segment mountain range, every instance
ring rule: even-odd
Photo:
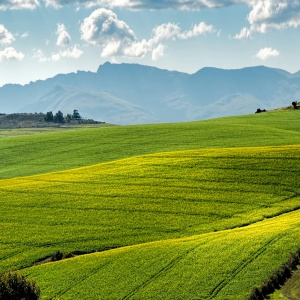
[[[228,70],[213,68],[203,68],[193,74],[172,71],[136,64],[112,64],[107,62],[99,67],[97,72],[79,71],[75,73],[63,74],[44,80],[40,80],[24,85],[8,84],[0,88],[0,113],[25,112],[56,112],[60,109],[64,114],[71,113],[76,108],[83,117],[116,124],[136,124],[193,121],[219,117],[254,113],[257,108],[270,109],[288,105],[300,98],[300,71],[292,74],[280,69],[269,68],[261,66],[232,70]]]

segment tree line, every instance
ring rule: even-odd
[[[53,114],[52,111],[47,112],[45,115],[44,120],[47,122],[62,123],[69,122],[72,120],[81,120],[82,118],[78,111],[79,110],[73,110],[73,114],[68,114],[65,116],[60,110],[55,114]]]

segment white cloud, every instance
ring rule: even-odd
[[[83,52],[81,49],[79,49],[77,45],[74,45],[74,46],[67,49],[63,51],[60,51],[59,53],[61,57],[70,58],[78,59],[78,58],[82,56]]]
[[[252,10],[249,15],[248,18],[252,31],[256,31],[262,33],[264,33],[272,29],[278,30],[283,29],[289,27],[296,27],[300,26],[300,1],[298,0],[289,1],[285,0],[253,0],[251,2]]]
[[[57,40],[56,44],[61,47],[65,47],[69,45],[71,41],[71,38],[66,29],[65,25],[63,24],[57,24],[57,30],[56,32],[57,36]]]
[[[152,55],[152,60],[154,60],[155,61],[164,56],[165,46],[161,44],[159,44],[154,50],[153,48]]]
[[[40,4],[38,0],[1,0],[0,3],[0,10],[4,10],[23,9],[34,9],[40,5],[38,4]]]
[[[193,29],[192,29],[181,34],[179,34],[179,38],[184,39],[186,39],[198,36],[208,34],[206,33],[211,33],[216,32],[216,31],[212,25],[209,25],[204,22],[202,22],[197,25],[194,25]]]
[[[0,52],[0,62],[9,61],[19,61],[23,60],[25,56],[22,52],[18,52],[12,47],[8,47],[1,51]]]
[[[81,38],[91,44],[96,45],[101,45],[106,47],[110,43],[116,43],[114,44],[123,43],[131,43],[137,40],[133,32],[126,23],[121,20],[119,20],[116,14],[110,10],[102,8],[94,11],[89,17],[85,18],[81,26]]]
[[[55,62],[60,60],[61,58],[61,57],[60,53],[55,53],[51,55],[51,60],[49,57],[49,62],[50,60]]]
[[[146,41],[138,42],[138,41],[134,33],[124,21],[118,19],[117,15],[113,12],[109,10],[101,8],[102,9],[95,10],[89,17],[85,18],[81,26],[81,38],[89,43],[93,45],[98,45],[103,47],[103,50],[101,54],[102,57],[113,56],[118,56],[141,57],[148,51],[150,47]]]
[[[262,48],[256,55],[256,57],[262,60],[266,60],[270,58],[276,57],[280,55],[279,51],[275,50],[277,49],[269,48]]]
[[[158,43],[164,40],[174,39],[174,38],[178,37],[181,31],[180,27],[176,24],[172,23],[165,23],[154,28],[152,33],[153,35],[153,41],[156,43]]]
[[[22,33],[20,37],[23,39],[25,39],[29,37],[29,33],[28,32],[24,32],[23,35]]]
[[[251,38],[251,33],[252,33],[250,29],[245,27],[241,29],[240,33],[235,35],[234,38],[234,39],[238,39],[238,40],[242,39],[246,39]]]
[[[42,50],[40,49],[34,49],[33,52],[33,58],[38,60],[39,62],[43,63],[49,61],[50,61],[50,59],[46,57]]]
[[[138,57],[138,58],[143,57],[150,51],[152,50],[152,46],[150,42],[144,39],[140,42],[135,42],[128,46],[124,48],[124,56],[131,57],[131,58]]]
[[[5,25],[0,24],[0,45],[7,45],[12,43],[15,39],[13,35],[3,26]]]
[[[49,57],[45,55],[43,51],[40,49],[34,49],[33,58],[38,60],[39,62],[43,63],[53,61],[55,62],[58,61],[63,58],[70,58],[77,59],[82,56],[83,52],[79,47],[78,45],[74,45],[74,46],[68,48],[62,51],[60,51],[56,53],[54,53],[50,56]]]
[[[102,8],[94,11],[89,17],[85,18],[81,26],[81,38],[90,44],[102,47],[101,57],[108,57],[123,56],[132,58],[143,57],[148,53],[151,52],[155,53],[151,56],[156,58],[163,54],[164,46],[160,45],[162,41],[181,39],[186,39],[208,33],[215,32],[214,27],[203,22],[196,25],[190,30],[183,33],[179,25],[172,23],[166,23],[155,27],[152,32],[152,38],[148,40],[144,39],[139,42],[134,33],[126,23],[118,18],[116,14],[110,10]]]

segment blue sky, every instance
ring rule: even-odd
[[[107,61],[118,63],[138,63],[166,69],[193,73],[204,67],[214,67],[232,69],[261,65],[284,69],[292,73],[297,72],[300,68],[300,0],[160,0],[47,0],[0,0],[0,86],[9,83],[19,83],[23,84],[40,79],[48,78],[60,73],[76,72],[77,70],[96,71],[99,66]]]

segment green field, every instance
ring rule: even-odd
[[[32,134],[1,138],[0,201],[1,216],[0,257],[0,271],[19,270],[35,280],[41,288],[43,299],[247,299],[253,287],[261,284],[268,276],[288,259],[291,253],[300,247],[300,189],[298,175],[300,171],[300,114],[296,111],[277,112],[188,123],[92,128]],[[86,254],[56,262],[34,265],[40,260],[59,250],[66,255],[73,253]]]

